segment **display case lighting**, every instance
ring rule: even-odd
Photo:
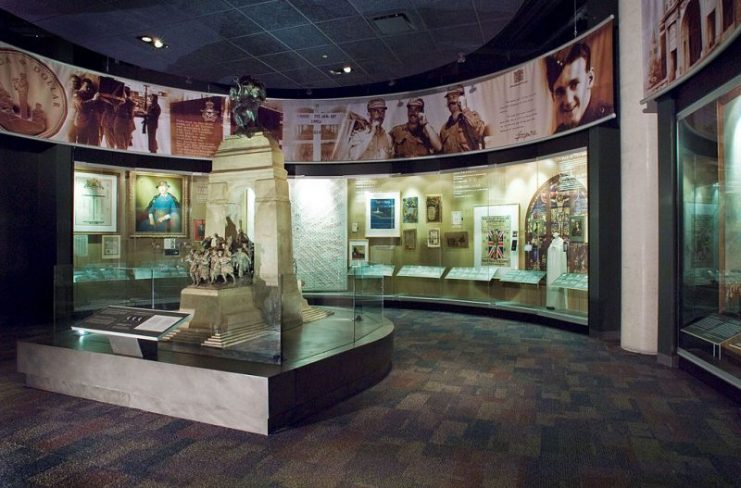
[[[143,35],[138,37],[139,40],[143,42],[152,45],[155,49],[167,48],[167,46],[162,39],[154,36],[147,35]]]

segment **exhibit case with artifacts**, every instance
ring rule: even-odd
[[[332,178],[296,178],[290,181],[294,216],[294,246],[297,257],[297,274],[302,281],[305,297],[326,300],[350,290],[347,276],[372,275],[382,277],[385,302],[430,302],[498,309],[546,316],[574,324],[587,325],[589,266],[589,202],[587,150],[578,149],[535,159],[487,166],[411,174]]]
[[[679,276],[679,289],[677,347],[680,356],[720,377],[737,388],[741,388],[741,196],[738,191],[741,186],[741,77],[734,80],[680,112],[677,118],[678,203],[677,216],[678,233],[677,252]]]

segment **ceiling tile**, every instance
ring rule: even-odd
[[[425,51],[434,50],[436,46],[434,41],[429,32],[415,32],[417,33],[406,34],[389,37],[384,37],[383,41],[397,56],[401,53],[408,53],[417,54],[421,51]]]
[[[355,16],[359,13],[350,3],[345,0],[291,0],[292,4],[307,17],[312,21],[317,22],[346,17]]]
[[[367,40],[343,43],[339,46],[350,55],[353,60],[359,61],[371,59],[396,59],[389,49],[380,40],[374,39],[372,40]]]
[[[275,71],[256,58],[249,57],[219,65],[219,69],[231,72],[234,76],[249,75],[261,75],[274,72]]]
[[[376,37],[375,32],[371,29],[366,20],[361,16],[354,17],[318,23],[317,26],[326,35],[336,43],[341,43],[361,39],[372,38]]]
[[[333,45],[325,45],[327,46],[311,47],[313,48],[302,49],[295,51],[312,64],[320,66],[325,65],[340,64],[350,60],[349,56],[339,48]]]
[[[297,82],[307,86],[314,86],[313,83],[327,81],[329,77],[317,69],[312,67],[302,69],[282,72],[284,75]]]
[[[271,30],[292,27],[308,23],[307,19],[299,12],[288,3],[276,0],[271,2],[263,3],[241,9],[241,11],[252,19],[266,30]]]
[[[261,33],[255,35],[231,39],[232,42],[242,49],[255,56],[261,56],[288,51],[289,48],[269,34],[265,33]]]
[[[281,53],[259,57],[259,59],[277,71],[286,71],[300,69],[310,67],[310,64],[293,51]]]
[[[215,12],[231,9],[233,6],[221,0],[211,0],[207,1],[199,0],[168,0],[175,8],[192,16],[199,16]]]
[[[524,0],[497,0],[495,3],[490,0],[473,0],[473,4],[479,15],[479,20],[491,20],[487,17],[504,14],[510,16],[515,13],[522,7]]]
[[[242,12],[231,10],[233,11],[221,12],[200,17],[197,20],[224,38],[231,38],[259,33],[262,32],[262,28],[252,21],[240,13]]]
[[[435,42],[441,49],[452,50],[467,54],[471,52],[482,45],[481,31],[478,24],[471,25],[445,28],[432,30],[431,34]]]
[[[272,34],[288,46],[295,49],[312,47],[326,45],[330,43],[329,39],[322,34],[317,28],[312,25],[305,25],[286,29],[273,31]]]
[[[215,60],[234,60],[246,57],[246,55],[243,51],[227,41],[221,41],[216,43],[205,45],[189,53],[181,59],[186,63],[190,62],[197,64],[207,62],[213,64],[217,64]]]
[[[383,13],[389,13],[394,11],[411,10],[414,6],[413,2],[409,0],[349,0],[355,7],[358,11],[367,16],[370,14]]]
[[[424,21],[428,28],[432,29],[472,23],[477,21],[476,14],[470,2],[457,2],[453,3],[448,0],[441,1],[437,0],[433,1],[418,0],[417,11]]]

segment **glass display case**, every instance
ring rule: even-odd
[[[678,216],[678,254],[680,275],[678,351],[680,355],[713,372],[741,388],[741,192],[741,79],[736,81],[680,113],[678,117],[678,191],[679,197]]]
[[[587,152],[583,149],[532,160],[465,169],[405,175],[384,175],[327,179],[303,177],[290,180],[294,220],[294,244],[298,274],[308,295],[320,297],[340,294],[350,289],[342,270],[354,276],[359,273],[383,277],[384,298],[411,301],[439,301],[546,314],[586,326],[588,314],[589,223]]]

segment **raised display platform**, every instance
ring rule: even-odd
[[[160,349],[157,360],[148,360],[114,354],[107,337],[96,334],[81,335],[71,331],[64,333],[52,343],[19,342],[17,351],[18,371],[26,375],[26,384],[31,387],[260,434],[269,434],[308,415],[322,410],[378,382],[391,370],[393,350],[393,324],[385,319],[359,340],[353,323],[351,310],[337,308],[332,316],[286,332],[282,339],[284,362],[280,365],[262,364],[235,359]]]

